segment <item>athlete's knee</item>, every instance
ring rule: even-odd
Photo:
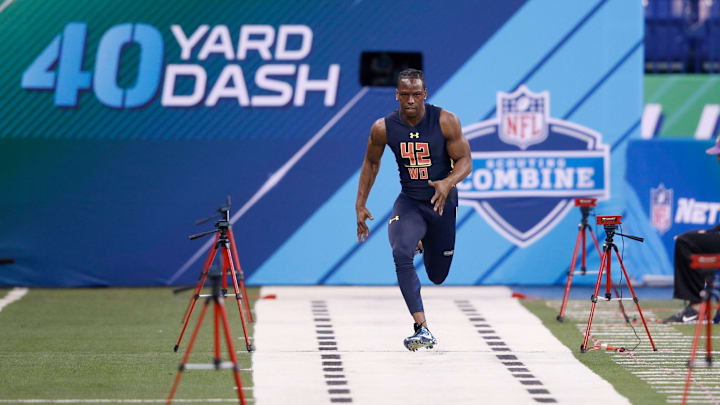
[[[443,283],[447,277],[448,273],[446,272],[445,274],[429,276],[429,278],[434,284],[439,285]]]
[[[393,258],[396,264],[400,264],[413,263],[414,253],[414,247],[408,244],[404,243],[396,243],[391,246],[392,250]]]
[[[425,265],[429,279],[435,284],[442,284],[448,276],[452,258],[453,251],[445,251],[442,256],[437,256],[427,255],[425,258]]]
[[[446,266],[443,265],[439,272],[437,268],[433,269],[428,268],[428,277],[434,284],[438,285],[443,283],[446,279],[449,273],[449,264]]]

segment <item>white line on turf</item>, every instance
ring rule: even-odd
[[[649,342],[640,323],[634,325],[642,343],[635,352],[609,353],[614,362],[630,371],[638,377],[642,379],[658,392],[671,388],[679,389],[684,388],[687,371],[687,361],[690,355],[693,336],[682,335],[674,326],[667,324],[648,323],[659,352],[649,351]],[[618,322],[619,312],[604,310],[596,313],[595,321],[593,325],[592,336],[600,341],[629,342],[634,346],[637,341],[633,333],[628,332],[628,327]],[[690,396],[701,399],[700,401],[688,401],[688,403],[707,403],[720,404],[717,397],[717,383],[720,373],[717,369],[699,368],[694,368]],[[581,323],[576,324],[578,329],[584,334],[587,320],[586,307],[571,303],[568,307],[567,316]],[[651,311],[645,311],[646,319],[658,319]],[[670,395],[667,402],[677,402]],[[698,350],[698,357],[702,357],[703,350]],[[626,308],[630,316],[634,309]],[[549,306],[555,306],[550,301]]]
[[[0,6],[0,13],[6,9],[14,0],[5,0]]]
[[[233,224],[253,206],[259,200],[279,183],[298,161],[359,101],[368,91],[369,87],[364,87],[349,101],[302,147],[279,169],[269,177],[269,178],[261,187],[231,218],[231,224]],[[201,248],[197,251],[168,279],[167,284],[170,285],[182,275],[199,258],[209,249],[213,241],[212,239],[208,239]]]
[[[25,288],[15,287],[4,297],[0,299],[0,311],[10,304],[20,299],[27,294],[28,290],[29,289]]]

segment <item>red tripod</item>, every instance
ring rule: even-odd
[[[254,320],[250,307],[248,296],[246,292],[244,273],[239,262],[239,257],[235,240],[230,222],[230,214],[231,198],[227,195],[225,205],[218,208],[219,215],[212,216],[207,218],[196,221],[197,226],[213,219],[219,218],[228,224],[221,224],[227,227],[227,233],[232,251],[236,271],[237,281],[239,284],[247,314],[248,320],[251,324]],[[223,294],[225,297],[227,290],[227,284],[226,271],[230,268],[228,264],[224,262],[223,285]],[[191,236],[191,239],[203,236],[210,233],[195,235]],[[216,227],[218,228],[222,225],[216,222]],[[189,305],[183,318],[188,315],[187,312]]]
[[[712,366],[712,323],[711,319],[712,305],[712,299],[715,298],[718,302],[718,309],[720,312],[720,298],[715,292],[714,280],[715,274],[720,268],[720,254],[693,254],[691,257],[691,268],[704,272],[705,278],[705,287],[700,294],[702,301],[698,312],[698,316],[690,358],[688,362],[688,372],[686,378],[683,396],[682,404],[686,403],[693,368],[698,365],[695,360],[703,324],[706,323],[706,355],[704,365],[709,367]]]
[[[606,233],[606,239],[604,244],[602,257],[594,292],[591,298],[592,303],[583,343],[580,347],[580,350],[583,354],[587,348],[587,343],[589,339],[594,312],[598,299],[598,294],[602,281],[603,272],[607,269],[607,277],[605,298],[608,302],[612,300],[610,289],[612,282],[610,277],[612,256],[611,252],[614,250],[632,295],[632,299],[635,303],[649,339],[653,350],[658,351],[653,341],[640,307],[638,299],[632,286],[628,275],[618,251],[617,247],[613,242],[613,237],[615,234],[642,242],[643,238],[623,234],[616,232],[617,228],[621,224],[620,220],[621,216],[597,216],[597,225],[603,225]],[[616,297],[618,301],[628,298]]]
[[[578,226],[578,232],[572,258],[560,311],[556,318],[559,322],[563,322],[568,299],[571,286],[574,275],[598,274],[598,271],[587,271],[586,262],[586,231],[590,234],[599,256],[602,257],[599,245],[590,225],[588,223],[588,218],[591,208],[596,207],[596,198],[574,198],[575,206],[579,206],[582,215],[581,222]],[[580,271],[575,271],[579,249],[581,249],[581,264]],[[621,312],[625,318],[626,322],[630,322],[626,314],[622,301],[618,301]],[[612,287],[617,297],[618,295],[616,287],[612,282],[610,272],[607,273],[608,282]]]
[[[237,391],[240,404],[246,405],[239,369],[238,362],[233,343],[226,311],[224,304],[224,297],[220,291],[220,274],[211,274],[212,289],[212,293],[207,297],[190,340],[187,350],[179,367],[179,369],[167,400],[167,405],[171,404],[173,398],[179,384],[183,371],[187,369],[214,369],[216,370],[229,368],[233,370],[234,379],[237,387]],[[213,360],[213,364],[188,364],[187,362],[211,300],[214,305],[214,342],[215,356]],[[221,362],[220,355],[220,324],[221,320],[223,328],[230,359],[230,362]]]
[[[184,325],[174,349],[177,351],[198,298],[209,296],[200,294],[209,271],[218,251],[221,250],[222,274],[222,294],[224,298],[227,293],[227,277],[228,271],[232,278],[236,301],[242,323],[247,351],[254,351],[248,336],[246,323],[242,307],[244,302],[249,319],[252,323],[252,316],[241,270],[237,272],[240,267],[237,258],[237,250],[235,245],[229,218],[229,208],[222,206],[220,210],[224,215],[224,219],[219,221],[215,224],[216,230],[191,235],[189,239],[196,239],[210,234],[215,233],[215,239],[203,266],[201,277],[187,306],[183,318]]]

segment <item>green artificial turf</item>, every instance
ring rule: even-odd
[[[655,391],[645,382],[626,369],[615,363],[608,354],[602,351],[589,351],[585,353],[580,353],[580,346],[584,337],[576,325],[576,320],[568,319],[567,315],[564,323],[557,322],[558,308],[554,308],[547,305],[545,300],[536,299],[526,300],[521,301],[524,306],[539,318],[555,337],[568,347],[579,361],[601,377],[611,383],[620,394],[626,397],[634,404],[652,404],[665,403],[665,397]],[[603,402],[603,398],[595,398],[599,402]]]
[[[176,295],[168,288],[98,289],[31,289],[27,295],[0,312],[0,399],[161,399],[167,397],[204,301],[199,300],[178,352],[172,351],[181,330],[181,318],[190,297],[190,291]],[[237,398],[231,370],[185,370],[175,397],[187,399]],[[211,363],[213,355],[213,313],[211,304],[189,359],[189,363]],[[241,368],[251,368],[250,357],[246,352],[239,315],[235,301],[227,300],[227,311]],[[252,387],[251,372],[242,372],[243,386]],[[229,361],[227,349],[223,338],[221,359]],[[248,290],[249,297],[257,294],[257,288]],[[252,398],[252,391],[245,390],[246,398]]]

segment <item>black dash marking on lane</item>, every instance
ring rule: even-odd
[[[345,380],[326,380],[326,384],[329,385],[347,385],[347,381]]]
[[[338,351],[337,344],[332,325],[332,321],[327,307],[327,303],[323,300],[313,300],[311,303],[311,311],[315,317],[313,318],[318,346],[318,351]],[[348,382],[344,373],[343,363],[340,354],[321,354],[322,371],[325,381],[328,386],[347,386]],[[350,389],[344,388],[329,388],[328,391],[329,398],[331,403],[352,403],[353,401],[350,395]]]
[[[512,351],[496,332],[492,329],[492,325],[482,316],[468,300],[454,300],[456,305],[468,318],[490,349],[495,352],[510,352]],[[523,385],[528,386],[541,386],[544,384],[535,377],[525,365],[513,354],[497,354],[496,356],[514,377]],[[550,395],[549,390],[542,388],[528,388],[528,394],[535,395],[541,394]],[[555,403],[558,401],[551,397],[537,397],[533,396],[532,399],[537,402],[544,403]]]
[[[541,381],[537,380],[519,380],[521,384],[526,385],[543,385]]]

